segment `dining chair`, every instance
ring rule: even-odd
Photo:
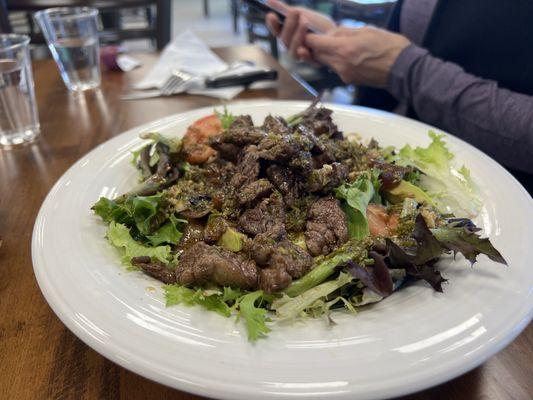
[[[32,16],[34,12],[47,8],[56,7],[91,6],[99,9],[103,26],[103,30],[100,34],[101,41],[107,43],[117,43],[124,40],[139,39],[150,39],[156,43],[157,49],[162,49],[170,40],[171,0],[6,0],[0,0],[6,3],[8,12],[21,12],[25,14],[30,37],[33,43],[45,43],[41,33],[36,30]],[[145,8],[149,26],[124,29],[121,23],[119,12],[126,9]],[[154,18],[152,11],[155,7],[156,14]]]
[[[12,32],[12,28],[9,20],[7,8],[5,0],[0,0],[0,27],[1,33],[8,33]]]
[[[254,43],[257,41],[265,41],[269,43],[270,47],[270,52],[275,59],[279,59],[279,51],[276,37],[267,29],[265,22],[265,14],[253,7],[245,6],[243,10],[246,23],[247,36],[250,43]]]

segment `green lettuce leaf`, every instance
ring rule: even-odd
[[[387,161],[406,166],[415,166],[423,172],[416,182],[412,182],[424,189],[433,200],[441,213],[454,214],[461,217],[465,216],[470,217],[477,215],[481,206],[478,196],[478,189],[470,177],[470,173],[466,167],[456,169],[452,163],[454,156],[448,149],[442,139],[445,135],[438,135],[430,130],[429,135],[432,140],[431,144],[426,148],[419,147],[413,148],[407,144],[395,155],[390,155]]]
[[[124,207],[133,219],[138,230],[145,235],[152,233],[153,223],[153,218],[157,215],[162,196],[162,193],[150,196],[129,196],[124,203]]]
[[[269,320],[267,310],[256,306],[256,302],[263,300],[263,291],[259,290],[245,295],[240,299],[239,304],[238,318],[243,318],[248,332],[248,339],[251,341],[255,341],[258,339],[266,336],[270,329],[265,323]]]
[[[349,283],[353,280],[352,276],[346,273],[340,273],[337,279],[325,282],[318,285],[289,300],[284,300],[282,304],[278,308],[276,301],[274,301],[272,306],[276,311],[277,316],[281,319],[290,319],[298,317],[301,313],[316,302],[317,300],[322,299],[326,296],[345,285]]]
[[[380,179],[379,178],[381,171],[377,168],[373,168],[370,172],[370,180],[372,184],[374,191],[374,193],[370,201],[370,203],[378,204],[382,204],[382,199],[380,195],[381,183]]]
[[[129,264],[132,257],[144,256],[148,256],[167,264],[172,258],[170,246],[161,246],[153,247],[145,246],[137,242],[131,237],[129,229],[125,225],[111,221],[107,230],[106,236],[112,245],[120,249],[124,255],[123,261],[125,264]]]
[[[231,125],[235,119],[235,116],[233,115],[229,112],[228,111],[226,106],[223,107],[223,111],[222,113],[216,110],[215,109],[215,114],[217,115],[221,122],[222,128],[224,129],[228,129]]]
[[[103,221],[108,223],[114,221],[118,223],[123,223],[129,225],[134,222],[129,212],[123,205],[119,204],[113,200],[108,199],[102,196],[92,207],[92,209],[97,215],[101,217]]]
[[[133,166],[137,168],[141,152],[146,148],[144,147],[150,146],[150,144],[146,145],[145,145],[135,150],[131,151],[132,156],[131,163]]]
[[[182,143],[181,138],[170,138],[163,135],[157,132],[147,132],[140,135],[142,139],[152,140],[154,144],[158,142],[166,145],[169,149],[169,153],[177,153],[181,151],[182,147]]]
[[[109,223],[113,221],[125,225],[129,228],[135,228],[130,232],[135,239],[145,240],[144,238],[148,239],[148,243],[157,246],[163,243],[177,244],[181,238],[183,225],[187,221],[176,218],[174,215],[170,215],[167,222],[161,226],[163,218],[166,218],[161,206],[163,193],[150,196],[129,196],[122,202],[120,202],[102,197],[92,208],[96,214],[100,216],[104,221]]]
[[[239,289],[238,288],[224,287],[223,289],[222,298],[224,302],[229,302],[233,301],[235,302],[245,294]]]
[[[367,206],[372,199],[376,198],[376,193],[374,184],[372,178],[369,174],[362,174],[354,183],[350,184],[345,183],[334,190],[337,198],[344,200],[341,206],[347,217],[349,237],[360,239],[369,235],[369,228],[366,213]]]
[[[245,323],[250,341],[254,341],[265,336],[270,330],[266,324],[269,320],[267,310],[255,304],[264,300],[264,295],[262,291],[257,291],[243,295],[242,290],[225,287],[223,291],[217,290],[208,290],[200,288],[188,288],[184,286],[176,285],[165,285],[164,289],[167,307],[178,304],[182,304],[188,306],[199,305],[211,311],[213,311],[225,317],[229,317],[234,309],[238,307],[237,318],[242,318]]]
[[[153,235],[147,235],[146,237],[148,238],[152,245],[157,246],[163,243],[173,244],[177,244],[180,240],[183,235],[181,229],[184,225],[188,223],[186,220],[176,218],[174,215],[170,215],[169,222],[160,227]]]
[[[243,318],[248,334],[248,340],[253,341],[265,336],[270,330],[266,324],[269,320],[267,310],[256,305],[257,301],[261,302],[265,300],[265,296],[262,291],[256,291],[251,293],[245,294],[239,289],[235,289],[228,287],[224,287],[223,290],[211,290],[200,288],[190,288],[178,285],[165,285],[164,288],[167,307],[179,304],[189,306],[198,305],[215,312],[225,317],[230,317],[233,311],[238,307],[237,318]]]
[[[201,288],[195,289],[188,288],[184,286],[174,285],[165,285],[164,288],[167,307],[178,304],[182,304],[188,306],[199,305],[211,311],[213,311],[225,317],[229,317],[231,314],[231,309],[226,302],[224,294],[219,291],[209,291]]]
[[[357,310],[354,306],[349,300],[342,296],[338,296],[331,300],[326,300],[326,297],[318,299],[306,309],[306,313],[311,316],[315,318],[324,315],[328,318],[330,325],[336,325],[335,321],[332,319],[331,314],[332,310],[341,308],[341,307],[347,310],[353,314],[357,314]]]

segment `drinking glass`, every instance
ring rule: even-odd
[[[33,140],[39,134],[40,129],[35,98],[31,62],[29,51],[29,37],[24,35],[10,34],[0,34],[0,146],[9,146],[19,144]]]
[[[98,10],[90,7],[65,7],[63,8],[51,8],[40,11],[35,14],[35,18],[45,38],[60,71],[63,80],[68,89],[74,91],[82,91],[98,87],[100,83],[99,46],[98,35]]]

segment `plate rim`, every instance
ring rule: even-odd
[[[36,265],[44,265],[37,243],[37,237],[44,224],[45,209],[61,186],[67,176],[93,154],[121,138],[155,125],[160,126],[187,114],[203,111],[209,112],[217,105],[191,109],[153,120],[127,130],[108,139],[83,155],[65,171],[52,187],[41,204],[32,232],[31,255],[34,273],[39,287],[48,304],[64,325],[87,345],[104,357],[125,368],[158,383],[194,394],[216,398],[248,399],[251,395],[257,398],[284,398],[289,396],[279,392],[257,393],[246,386],[201,378],[195,382],[176,375],[172,377],[157,371],[157,366],[142,359],[136,359],[135,355],[123,348],[99,342],[78,325],[69,314],[70,306],[54,292],[53,284],[46,279],[45,269]],[[455,378],[479,366],[512,342],[533,319],[533,306],[529,300],[529,310],[526,302],[522,308],[518,318],[514,317],[512,325],[505,331],[499,331],[491,337],[491,346],[482,352],[478,351],[458,368],[449,367],[447,372],[437,373],[422,382],[400,384],[387,388],[374,388],[360,394],[361,398],[370,399],[387,398],[404,395],[429,388]],[[486,162],[503,171],[521,193],[531,200],[531,196],[519,182],[501,165],[482,151],[458,137],[419,121],[384,111],[360,106],[323,103],[327,107],[336,110],[350,111],[357,110],[368,113],[397,118],[442,132],[458,141],[460,145],[476,153]],[[289,104],[301,106],[309,102],[298,100],[277,100],[262,99],[228,102],[227,107],[266,104]],[[353,391],[346,393],[329,393],[328,398],[351,398]],[[289,397],[313,395],[308,392],[302,393],[292,392]],[[321,396],[319,392],[313,396]],[[531,298],[531,291],[527,296]]]

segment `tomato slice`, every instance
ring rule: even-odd
[[[399,216],[398,213],[388,214],[386,208],[383,206],[375,204],[369,204],[367,207],[367,219],[368,221],[370,234],[373,236],[383,236],[381,237],[389,236],[394,233],[398,226],[399,220]]]
[[[184,149],[188,154],[187,161],[192,164],[200,164],[205,162],[217,152],[206,144],[206,143],[210,137],[220,134],[222,130],[221,122],[217,115],[213,114],[196,121],[189,126],[183,140]]]

